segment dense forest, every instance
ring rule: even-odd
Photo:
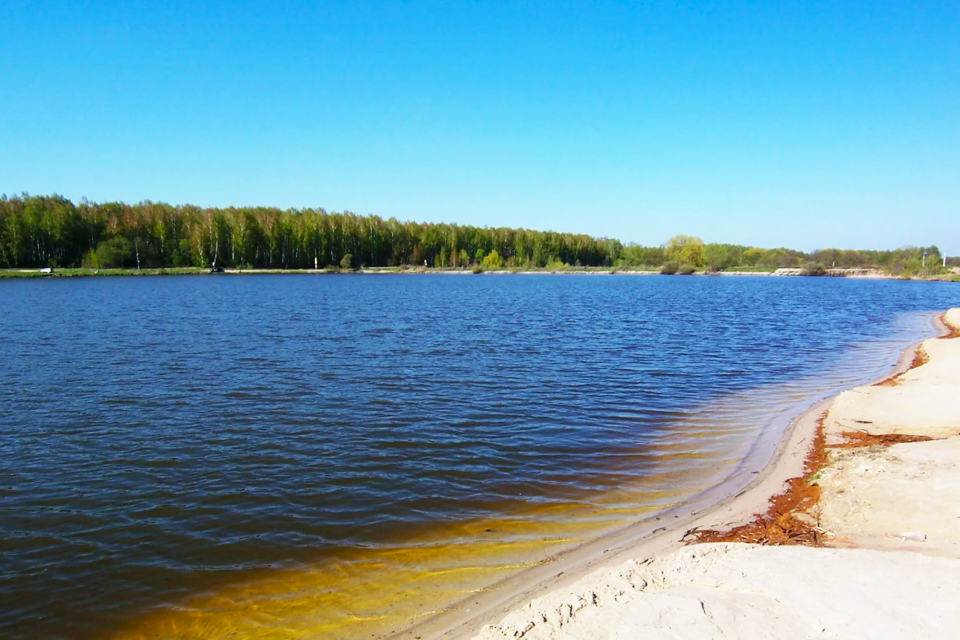
[[[488,268],[643,267],[659,268],[668,263],[712,270],[740,268],[817,267],[878,267],[894,273],[939,268],[942,258],[937,247],[908,247],[894,251],[820,250],[812,253],[724,244],[707,244],[693,236],[676,236],[660,247],[621,244],[618,240],[566,233],[409,222],[350,213],[329,213],[321,209],[281,209],[261,207],[213,208],[145,202],[139,204],[74,202],[59,196],[0,196],[0,268],[29,267],[146,268],[189,267],[221,267],[290,269],[424,266],[451,268],[483,267]]]

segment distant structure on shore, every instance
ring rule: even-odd
[[[814,274],[831,277],[868,278],[884,278],[888,275],[878,269],[866,268],[831,268],[824,269],[822,273]],[[770,275],[775,276],[797,276],[812,275],[809,269],[793,268],[781,268],[772,272]]]

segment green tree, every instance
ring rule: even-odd
[[[133,249],[133,245],[130,240],[122,236],[118,236],[100,243],[97,248],[95,254],[95,262],[97,267],[102,268],[122,268],[132,263]]]
[[[346,253],[340,261],[340,268],[346,270],[351,270],[352,268],[353,257],[352,254]]]
[[[748,249],[744,252],[743,261],[746,266],[755,266],[760,263],[765,253],[764,249],[754,247]]]
[[[682,264],[686,264],[701,268],[704,264],[705,245],[698,236],[680,235],[676,235],[669,239],[665,246],[666,253],[669,258]]]
[[[408,264],[463,267],[471,259],[486,268],[543,267],[550,261],[577,266],[639,266],[656,269],[671,260],[694,266],[721,269],[739,266],[800,267],[819,264],[842,267],[878,267],[893,273],[929,274],[940,271],[944,260],[938,248],[906,246],[894,251],[824,249],[810,254],[784,248],[765,249],[723,244],[705,244],[694,236],[676,236],[663,246],[623,245],[616,240],[566,233],[396,221],[344,212],[331,214],[321,209],[280,209],[267,207],[209,208],[144,201],[130,206],[120,202],[95,203],[82,200],[78,205],[60,196],[0,196],[0,268],[82,265],[162,267],[177,266],[239,266],[298,269],[339,264],[349,255],[350,265],[391,266]]]
[[[497,250],[493,250],[483,258],[482,263],[483,268],[494,270],[502,269],[504,265],[504,262]]]

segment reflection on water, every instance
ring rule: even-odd
[[[0,632],[5,637],[271,637],[352,638],[395,630],[557,553],[670,507],[738,472],[749,453],[751,464],[762,464],[789,419],[818,397],[883,372],[904,345],[930,332],[929,311],[951,306],[955,288],[922,283],[690,278],[554,278],[298,277],[0,282],[0,297],[8,308],[0,343],[11,376],[0,383],[0,420],[10,427],[0,435],[0,522],[4,560],[0,573]]]

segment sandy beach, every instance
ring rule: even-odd
[[[400,635],[405,638],[545,639],[766,637],[771,638],[956,638],[960,630],[960,514],[955,499],[960,486],[960,309],[952,309],[937,319],[941,335],[907,349],[891,375],[875,383],[851,389],[810,409],[792,425],[773,462],[749,489],[717,504],[696,504],[661,528],[637,533],[633,540],[607,540],[490,593],[478,594],[472,603]]]

